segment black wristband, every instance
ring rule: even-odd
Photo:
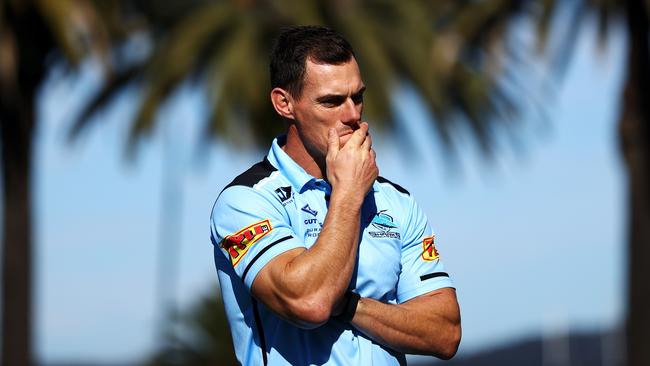
[[[345,295],[345,302],[344,307],[342,313],[338,317],[340,321],[346,322],[350,322],[353,318],[355,314],[360,298],[359,294],[354,292],[348,291]]]

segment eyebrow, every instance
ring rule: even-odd
[[[316,97],[316,102],[322,103],[325,102],[336,102],[340,101],[342,102],[346,97],[347,99],[347,95],[339,94],[326,94],[328,95],[321,96],[317,98]],[[365,92],[367,86],[363,86],[360,90],[350,96],[353,99],[360,96]]]

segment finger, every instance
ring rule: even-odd
[[[369,133],[369,124],[366,122],[360,122],[359,126],[360,126],[361,129],[362,125],[365,129],[366,133],[367,136]]]
[[[370,150],[372,146],[372,139],[370,135],[371,134],[367,134],[365,139],[361,145],[363,150]]]
[[[347,145],[356,146],[360,146],[364,141],[368,131],[368,124],[364,122],[363,122],[359,124],[359,129],[355,130],[352,135],[351,137],[346,144],[347,147]]]
[[[370,149],[369,155],[370,159],[370,163],[374,165],[376,165],[376,151],[375,153],[374,149]]]
[[[360,122],[360,127],[361,125],[365,125],[365,126],[367,129],[366,134],[369,134],[369,124],[366,122]]]
[[[379,175],[379,169],[376,160],[376,153],[373,148],[370,150],[370,156],[371,162],[374,166],[376,171],[376,173],[374,174]]]
[[[331,128],[328,132],[328,148],[327,155],[336,156],[339,150],[340,142],[340,138],[337,133],[335,129]]]

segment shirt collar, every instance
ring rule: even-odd
[[[268,154],[268,161],[274,166],[288,179],[292,186],[300,192],[309,184],[329,185],[321,179],[317,179],[309,174],[300,166],[283,150],[281,146],[286,144],[286,135],[281,135],[274,139]]]

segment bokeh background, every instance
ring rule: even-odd
[[[650,340],[639,328],[648,323],[647,292],[636,278],[643,278],[647,224],[647,132],[648,30],[646,3],[642,1],[362,1],[294,1],[0,0],[0,77],[3,172],[3,293],[2,364],[85,365],[218,365],[234,363],[229,332],[223,314],[209,236],[209,214],[218,193],[232,178],[264,156],[273,136],[283,129],[268,102],[267,54],[273,37],[283,25],[320,23],[335,28],[353,43],[369,91],[365,106],[382,175],[407,188],[417,199],[435,229],[441,255],[455,282],[462,311],[463,339],[453,365],[642,365],[650,359],[641,346]],[[440,364],[430,357],[409,357],[411,364]]]

